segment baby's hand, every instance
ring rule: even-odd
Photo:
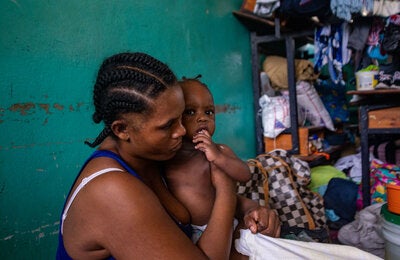
[[[215,143],[212,141],[211,136],[207,130],[201,130],[200,132],[193,136],[193,143],[195,143],[195,148],[205,153],[206,156],[208,161],[212,162],[220,155],[220,151]]]

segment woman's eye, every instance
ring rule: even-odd
[[[167,130],[171,128],[173,124],[173,122],[171,121],[169,122],[163,126],[162,125],[162,129]]]

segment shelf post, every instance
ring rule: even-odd
[[[299,154],[299,140],[298,127],[297,104],[297,94],[296,90],[295,71],[295,54],[294,56],[295,48],[295,43],[294,38],[290,36],[286,36],[285,38],[287,62],[288,78],[289,99],[290,111],[290,119],[291,125],[290,130],[292,141],[292,147],[291,154]]]
[[[254,104],[255,124],[256,146],[256,150],[257,154],[265,153],[264,146],[263,132],[261,116],[259,114],[260,107],[259,102],[260,97],[261,97],[259,69],[259,61],[258,44],[256,32],[250,32],[251,41],[252,71],[253,90]]]

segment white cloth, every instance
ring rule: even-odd
[[[332,131],[336,131],[331,117],[329,113],[326,109],[322,101],[313,84],[307,81],[299,81],[296,83],[297,99],[297,103],[300,108],[305,114],[305,118],[314,126],[323,126]]]
[[[397,0],[374,0],[373,9],[373,15],[377,16],[386,17],[396,14],[400,12],[400,2]]]
[[[266,259],[271,260],[275,259],[280,260],[285,259],[314,259],[318,260],[327,259],[336,259],[341,260],[346,259],[353,260],[351,259],[357,260],[361,259],[366,260],[371,260],[382,259],[374,255],[351,246],[343,245],[309,242],[270,237],[259,234],[252,234],[250,230],[240,230],[240,239],[236,239],[235,244],[236,250],[241,254],[249,256],[249,260],[262,260]]]
[[[287,99],[282,96],[278,96],[270,97],[266,95],[262,95],[259,100],[259,104],[261,108],[260,112],[262,117],[263,135],[269,138],[275,138],[286,129],[290,127],[290,112],[289,103]]]
[[[350,178],[356,183],[360,183],[362,178],[361,161],[361,152],[358,152],[360,153],[349,155],[348,155],[337,160],[337,161],[334,165],[335,168],[341,171],[343,171],[346,169],[350,169],[349,174]]]
[[[348,155],[337,160],[337,161],[334,165],[335,168],[341,171],[343,171],[350,168],[349,175],[349,176],[354,182],[359,183],[360,183],[362,178],[361,159],[361,152],[356,153],[358,154],[354,154]],[[375,158],[373,154],[369,152],[369,159],[370,161]]]

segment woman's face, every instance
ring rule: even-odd
[[[131,144],[131,153],[133,153],[135,157],[159,161],[167,160],[173,157],[180,148],[182,144],[182,136],[184,136],[186,132],[181,121],[184,108],[184,99],[182,91],[179,86],[174,86],[163,92],[158,98],[154,100],[153,107],[154,111],[149,115],[140,115],[134,114],[130,116],[131,121],[128,128]]]
[[[187,132],[185,137],[192,139],[194,135],[203,130],[207,130],[211,136],[213,135],[215,130],[215,108],[213,98],[209,90],[201,84],[195,81],[187,82],[182,85],[185,101],[185,110],[182,118],[182,122]]]

